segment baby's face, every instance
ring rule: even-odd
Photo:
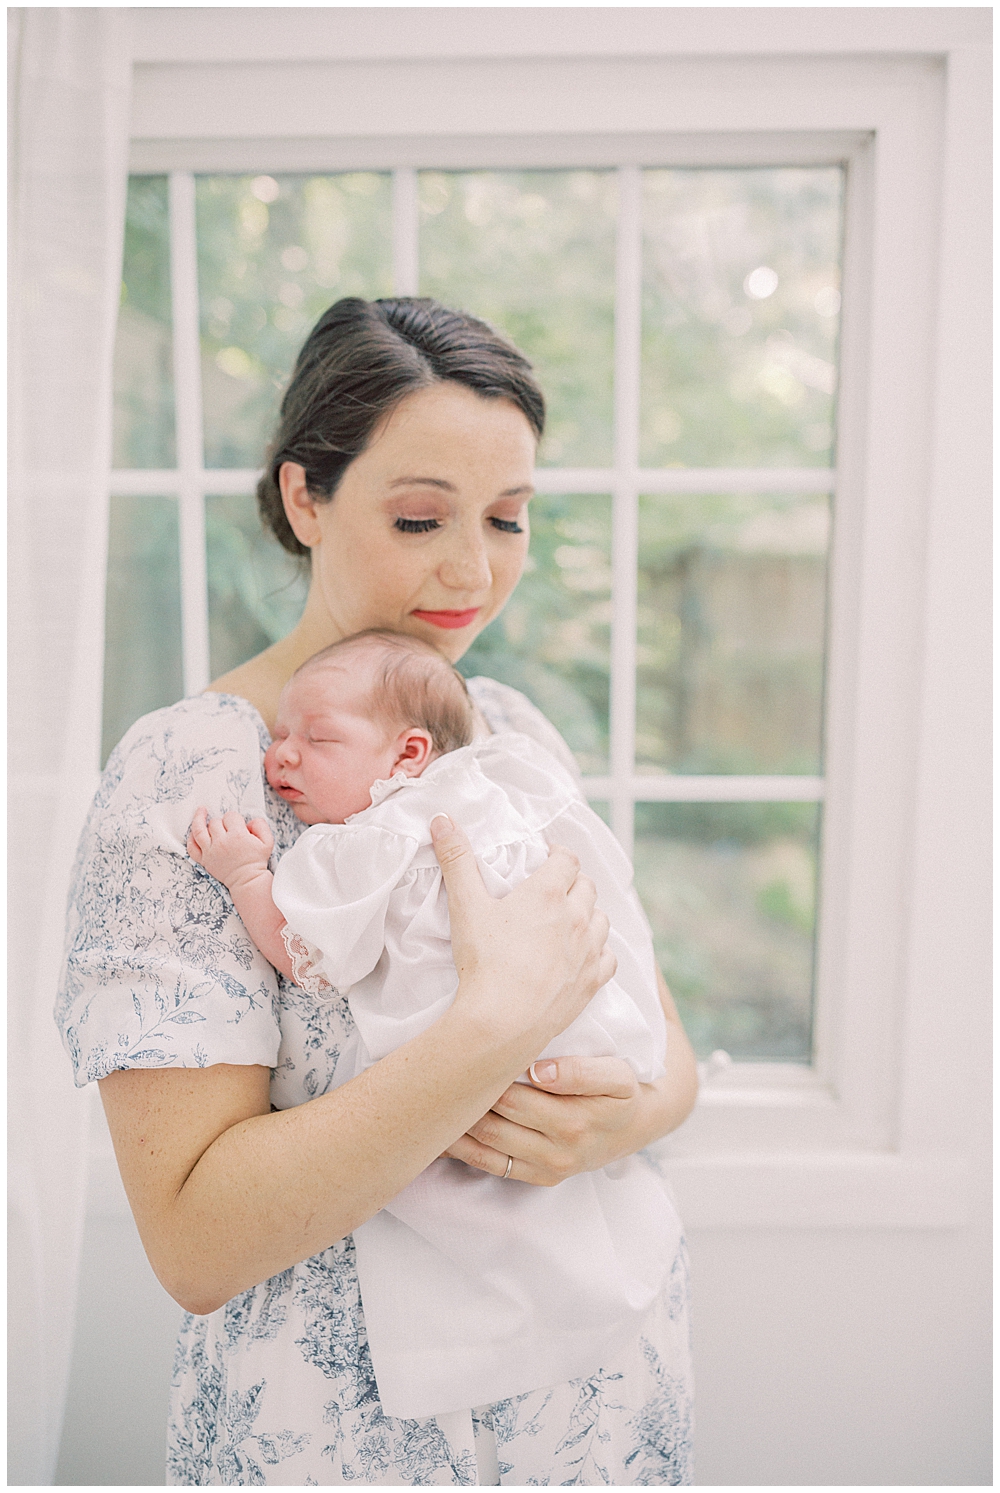
[[[265,756],[265,773],[270,784],[305,824],[343,823],[348,816],[370,806],[372,783],[391,776],[396,762],[396,737],[386,738],[385,726],[372,720],[368,712],[371,684],[367,670],[354,658],[352,670],[328,663],[293,677],[281,695],[273,740]]]

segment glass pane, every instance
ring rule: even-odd
[[[129,726],[143,714],[174,702],[183,696],[178,518],[175,498],[111,496],[106,599],[102,764]]]
[[[481,634],[459,664],[467,678],[482,673],[525,692],[564,735],[585,773],[607,771],[608,741],[611,593],[611,499],[606,495],[536,496],[530,504],[531,544],[525,574],[503,613]]]
[[[116,334],[114,373],[113,465],[118,468],[169,468],[175,465],[168,205],[166,177],[129,177],[126,212],[122,287]]]
[[[817,804],[674,804],[637,804],[634,858],[637,888],[651,922],[658,959],[675,998],[687,1032],[700,1057],[720,1047],[738,1059],[810,1062],[816,880],[820,811]]]
[[[637,695],[637,762],[639,769],[685,773],[820,773],[829,502],[824,496],[751,495],[640,498],[639,536]]]
[[[197,182],[198,258],[206,466],[254,468],[262,464],[264,449],[275,425],[280,398],[298,351],[312,325],[329,305],[346,294],[374,298],[391,293],[392,228],[390,176],[362,172],[327,176],[201,176]]]
[[[840,167],[650,170],[644,172],[644,253],[641,460],[649,466],[826,466],[832,461],[842,230],[843,173]]]
[[[420,174],[420,292],[477,315],[506,333],[532,361],[547,401],[549,416],[540,462],[553,465],[610,465],[612,437],[616,189],[614,173],[591,171],[452,172]]]
[[[265,532],[258,517],[255,498],[245,495],[236,496],[209,495],[206,499],[206,527],[211,674],[214,679],[238,666],[288,633],[300,617],[308,588],[308,570]]]

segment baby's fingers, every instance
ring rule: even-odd
[[[196,810],[192,820],[187,845],[189,855],[196,859],[200,859],[200,854],[195,854],[209,848],[211,841],[208,824],[206,807],[200,806]]]
[[[261,842],[262,847],[269,853],[274,847],[274,838],[266,818],[256,817],[247,823],[247,828],[251,835]]]

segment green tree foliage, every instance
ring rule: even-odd
[[[614,307],[614,266],[617,189],[614,173],[594,171],[527,171],[509,172],[421,173],[420,291],[479,316],[506,333],[533,362],[549,407],[548,433],[541,454],[542,464],[566,466],[607,466],[612,458]]]
[[[119,468],[170,468],[175,462],[167,178],[160,176],[134,176],[129,179],[126,208],[123,273],[115,352],[113,462]]]
[[[816,773],[820,771],[829,505],[826,497],[755,494],[657,495],[640,499],[637,667],[637,759],[642,766],[679,772]]]
[[[104,678],[102,736],[102,764],[129,726],[143,714],[174,702],[183,694],[181,635],[178,518],[176,501],[170,497],[114,495],[110,501],[109,549],[106,589]]]
[[[296,355],[311,326],[332,302],[347,294],[374,298],[391,292],[391,188],[389,175],[362,172],[328,176],[199,177],[197,184],[198,257],[205,420],[205,461],[209,467],[259,467],[276,422],[279,403]]]
[[[820,809],[813,803],[649,803],[636,805],[635,880],[652,925],[657,955],[698,1055],[723,1047],[736,1059],[809,1062],[811,1052],[813,952]]]
[[[481,634],[459,664],[466,675],[486,674],[525,692],[563,733],[587,773],[607,771],[609,700],[611,593],[611,499],[605,495],[537,496],[531,503],[531,540],[528,566],[518,587],[501,616]]]
[[[843,177],[840,167],[826,168],[651,170],[644,173],[644,249],[641,461],[648,466],[824,466],[831,462],[840,277]]]

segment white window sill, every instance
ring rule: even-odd
[[[674,1157],[662,1154],[662,1168],[675,1192],[681,1217],[689,1231],[728,1229],[933,1229],[962,1227],[969,1213],[969,1168],[965,1157],[947,1153],[909,1155],[884,1152],[745,1153]]]
[[[685,1126],[650,1149],[674,1189],[682,1218],[689,1229],[770,1228],[862,1228],[895,1229],[960,1227],[967,1221],[969,1206],[969,1168],[965,1157],[951,1152],[902,1152],[878,1145],[863,1134],[863,1126],[852,1125],[832,1086],[807,1065],[731,1063],[723,1052],[699,1065],[701,1085],[697,1107]]]

